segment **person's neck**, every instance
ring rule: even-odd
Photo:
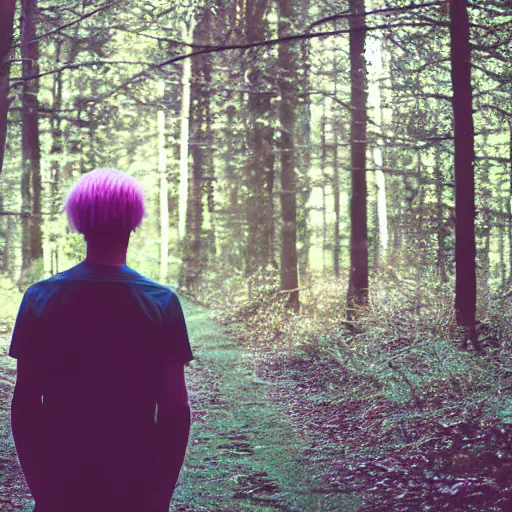
[[[108,245],[99,241],[86,240],[87,244],[87,249],[85,262],[107,265],[116,266],[126,265],[126,257],[128,245],[128,240],[112,245]]]

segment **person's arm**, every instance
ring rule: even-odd
[[[151,499],[154,511],[168,511],[170,503],[184,459],[190,430],[190,408],[184,374],[184,365],[180,363],[168,363],[166,368],[162,385],[156,398],[158,410],[157,414],[156,437],[156,451],[157,455],[155,481],[153,483],[153,489]]]
[[[44,466],[44,452],[42,402],[42,395],[39,383],[39,377],[34,364],[29,361],[19,358],[17,365],[17,379],[11,406],[11,426],[20,464],[33,497],[36,501],[40,500],[44,492],[45,486],[43,479],[45,473]]]

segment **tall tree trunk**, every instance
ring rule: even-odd
[[[165,119],[165,114],[163,108],[157,112],[158,148],[158,170],[160,181],[159,193],[160,217],[160,275],[159,273],[160,282],[166,283],[168,279],[168,265],[169,243],[169,215],[168,192],[168,183],[166,159]],[[160,96],[164,103],[165,97],[165,85],[162,81],[159,88]]]
[[[321,152],[320,159],[321,163],[322,181],[322,268],[323,276],[326,276],[327,267],[326,263],[327,247],[327,193],[326,189],[327,185],[326,162],[327,157],[326,144],[326,98],[324,95],[322,106],[321,131]]]
[[[256,49],[252,55],[253,66],[248,70],[247,75],[249,82],[248,111],[250,120],[248,124],[247,143],[249,150],[246,170],[248,193],[246,209],[248,232],[247,244],[245,249],[246,275],[251,276],[261,267],[265,268],[273,259],[271,251],[271,209],[274,174],[274,149],[273,144],[274,132],[271,100],[273,92],[272,72],[269,68],[267,61],[262,61],[258,54],[260,50]],[[267,31],[267,24],[265,16],[268,4],[268,0],[246,0],[246,26],[247,42],[250,43],[264,39]]]
[[[23,238],[22,261],[22,278],[33,262],[42,257],[41,200],[40,152],[39,139],[38,116],[38,79],[26,79],[32,76],[37,75],[39,71],[38,62],[38,43],[34,40],[36,36],[35,20],[36,0],[22,0],[21,40],[21,54],[23,59],[22,70],[23,81],[22,134],[22,155],[23,159],[22,176],[22,208],[25,214],[22,219]]]
[[[298,144],[300,157],[300,166],[298,166],[298,194],[297,199],[299,204],[297,215],[298,260],[299,272],[299,281],[306,277],[309,269],[309,255],[311,242],[310,217],[310,208],[308,204],[312,189],[309,176],[311,160],[311,104],[309,91],[310,71],[310,49],[311,43],[308,39],[300,42],[300,77],[299,77],[301,93],[299,97],[298,119],[296,124]],[[297,29],[302,31],[307,29],[307,23],[310,6],[310,0],[301,0],[299,22]]]
[[[243,243],[243,232],[242,223],[246,223],[242,212],[239,198],[240,196],[239,177],[236,172],[236,166],[233,157],[232,149],[236,143],[236,135],[232,129],[227,129],[225,136],[224,163],[224,170],[226,178],[227,188],[226,192],[229,198],[228,202],[229,224],[231,228],[232,238],[224,247],[224,251],[221,255],[222,261],[226,261],[229,266],[234,269],[239,270],[243,269],[245,264],[242,257],[240,248]],[[226,108],[227,126],[231,127],[235,126],[235,120],[236,108],[231,104]],[[238,242],[232,244],[232,239]]]
[[[350,50],[351,78],[351,164],[352,186],[350,205],[351,233],[350,244],[350,268],[349,285],[347,297],[347,318],[353,318],[356,307],[365,305],[368,300],[368,256],[367,233],[367,195],[366,172],[366,138],[367,116],[367,97],[366,86],[367,76],[365,54],[364,50],[366,29],[364,16],[365,10],[364,0],[349,0],[350,16]]]
[[[281,245],[281,267],[280,271],[281,283],[281,290],[290,290],[286,306],[295,311],[299,311],[299,300],[297,262],[297,249],[296,244],[297,230],[296,183],[294,155],[295,107],[297,94],[295,62],[295,58],[289,42],[284,42],[279,44],[278,55],[278,60],[280,72],[278,82],[281,99],[279,106],[279,116],[281,128],[281,189],[282,230]],[[288,36],[290,32],[290,24],[294,17],[292,0],[278,0],[279,16],[279,38]]]
[[[182,275],[181,281],[185,287],[190,288],[194,286],[201,276],[205,266],[206,258],[203,236],[204,212],[203,203],[205,175],[210,167],[209,160],[211,149],[208,143],[208,114],[210,98],[211,64],[211,55],[196,56],[192,61],[192,70],[190,124],[191,128],[190,149],[192,160],[192,185],[188,200],[187,211],[187,231],[185,236]],[[208,44],[211,15],[211,11],[206,11],[200,22],[196,25],[193,38],[196,45]]]
[[[0,175],[2,171],[5,152],[5,148],[7,131],[7,118],[9,106],[12,100],[8,97],[9,91],[10,54],[13,34],[14,18],[16,0],[3,0],[0,10]]]
[[[499,276],[501,280],[500,285],[503,293],[506,289],[507,277],[507,266],[505,258],[505,235],[506,225],[504,224],[503,226],[499,225],[498,252],[499,250]]]
[[[188,58],[183,61],[181,88],[181,110],[180,119],[181,123],[180,150],[179,200],[178,215],[178,239],[180,243],[184,240],[186,227],[188,196],[188,187],[189,173],[188,169],[189,147],[190,104],[192,64],[192,59]],[[182,37],[185,42],[190,42],[194,29],[195,21],[193,15],[188,25],[183,22]]]
[[[481,278],[481,288],[483,297],[487,297],[489,290],[489,281],[491,274],[491,263],[490,259],[491,247],[492,225],[492,215],[487,209],[483,214],[483,224],[480,229],[477,237],[484,242],[479,255],[479,266],[481,270],[480,274]],[[488,137],[486,133],[483,136],[482,153],[484,157],[482,161],[482,173],[479,190],[483,204],[487,205],[491,204],[492,198],[492,187],[489,174],[490,168],[487,149],[488,145]]]
[[[450,0],[451,69],[453,92],[454,137],[455,145],[455,200],[456,222],[455,252],[456,272],[455,298],[456,318],[458,325],[464,328],[467,339],[471,340],[475,348],[478,348],[475,328],[476,302],[476,269],[474,179],[474,129],[472,107],[471,64],[471,53],[469,37],[469,19],[465,0]]]
[[[388,229],[386,195],[386,183],[385,174],[382,170],[383,164],[382,148],[383,144],[382,138],[378,138],[372,153],[375,167],[375,178],[377,197],[377,202],[378,244],[376,244],[376,250],[375,267],[386,260],[388,248]],[[369,103],[373,105],[373,119],[376,127],[383,135],[385,130],[382,116],[381,85],[380,79],[383,73],[382,52],[382,41],[378,36],[367,43],[372,55],[371,61],[372,63],[368,88]]]
[[[444,207],[442,190],[443,190],[442,180],[443,176],[442,174],[440,149],[438,146],[435,151],[434,171],[435,181],[436,208],[437,212],[437,264],[440,275],[440,280],[442,284],[447,283],[448,279],[446,268],[445,241],[446,237],[446,228],[444,214]]]
[[[205,145],[203,149],[206,153],[206,195],[208,228],[207,232],[208,236],[207,245],[208,254],[207,254],[210,265],[214,266],[217,255],[216,226],[215,188],[216,180],[213,153],[213,145],[214,147],[212,120],[211,103],[211,93],[208,89],[208,98],[206,112],[206,132]],[[211,63],[207,71],[207,82],[210,83],[211,79]]]
[[[340,275],[340,223],[340,180],[338,155],[339,133],[340,125],[338,121],[339,114],[337,106],[338,82],[338,71],[336,63],[337,53],[333,47],[333,91],[335,100],[332,104],[333,111],[333,151],[332,155],[333,177],[333,186],[334,208],[335,217],[334,236],[334,250],[333,254],[334,274],[337,279]],[[334,29],[337,29],[336,24]]]
[[[509,280],[512,287],[512,120],[509,120],[509,197],[506,203],[506,209],[508,216],[508,243],[509,265]]]
[[[62,92],[63,88],[62,79],[62,73],[56,73],[53,80],[52,95],[53,99],[52,106],[54,112],[51,122],[52,148],[51,150],[52,158],[50,169],[50,208],[51,212],[57,212],[60,210],[61,198],[61,175],[62,157],[64,150],[62,123],[59,117],[59,112],[62,107]],[[49,240],[50,253],[49,258],[49,273],[53,275],[59,272],[59,256],[61,235],[59,225],[59,215],[52,215],[49,222],[51,226]],[[61,61],[62,42],[58,38],[55,42],[55,63],[58,67]]]

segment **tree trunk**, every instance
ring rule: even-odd
[[[297,199],[299,203],[297,223],[298,253],[299,281],[307,276],[309,268],[309,255],[311,242],[310,215],[310,208],[308,204],[311,194],[310,173],[311,155],[311,104],[309,92],[310,88],[310,51],[311,43],[308,39],[300,42],[300,89],[298,114],[299,118],[296,123],[298,144],[300,153],[300,165],[298,169],[298,194]],[[307,21],[310,8],[310,0],[301,0],[298,30],[302,31],[307,30]]]
[[[273,90],[272,72],[267,63],[259,57],[260,50],[256,49],[252,54],[253,65],[247,72],[249,84],[248,107],[249,118],[247,140],[249,154],[246,164],[246,170],[248,193],[246,208],[248,235],[245,251],[246,276],[251,276],[260,268],[264,268],[274,259],[271,250],[271,226],[272,220],[270,216],[272,199],[271,192],[273,187],[274,171],[274,149],[273,145],[274,131],[272,116],[273,111],[271,101]],[[246,26],[247,42],[250,43],[265,39],[267,24],[265,17],[268,1],[248,0],[246,4]]]
[[[279,73],[278,83],[281,98],[279,106],[279,116],[281,128],[281,199],[282,221],[281,254],[281,290],[290,290],[286,306],[295,311],[299,311],[299,302],[296,237],[297,226],[296,187],[295,165],[294,158],[295,106],[297,95],[295,59],[290,42],[284,42],[279,45],[278,53]],[[290,20],[294,19],[292,0],[278,0],[279,16],[279,37],[286,37],[290,32]]]
[[[499,276],[500,280],[501,290],[504,294],[506,292],[507,274],[507,266],[505,258],[505,235],[506,225],[500,226],[499,233],[499,237],[498,241],[499,243],[498,247],[499,255]]]
[[[471,53],[469,37],[469,19],[465,0],[450,0],[451,69],[453,92],[454,137],[455,145],[455,200],[456,222],[455,252],[456,272],[455,298],[456,318],[458,325],[464,328],[467,339],[471,340],[475,348],[478,348],[475,327],[476,303],[476,270],[474,181],[474,129],[472,107],[471,66]]]
[[[437,264],[440,275],[440,280],[442,284],[447,283],[448,279],[446,268],[445,241],[446,237],[446,228],[444,214],[444,207],[442,190],[442,176],[440,148],[438,146],[435,151],[435,160],[434,167],[436,204],[437,216]]]
[[[190,82],[192,70],[192,59],[188,58],[183,61],[181,88],[181,113],[180,117],[181,125],[180,148],[180,167],[179,190],[179,203],[178,236],[179,243],[183,241],[185,236],[187,214],[188,192],[188,182],[189,176],[188,167],[189,145],[190,102]],[[192,16],[188,26],[184,23],[183,25],[182,36],[185,42],[189,41],[193,35],[195,21]]]
[[[482,295],[486,298],[489,292],[489,280],[491,276],[491,262],[490,258],[491,248],[492,224],[492,214],[488,210],[483,213],[483,224],[479,229],[478,238],[483,241],[483,246],[481,249],[479,256],[480,279]],[[488,134],[483,135],[482,153],[484,158],[482,161],[482,174],[480,182],[479,192],[482,199],[483,204],[487,205],[491,204],[492,198],[492,187],[489,174],[490,168],[487,149],[488,145]],[[476,239],[477,233],[474,234]]]
[[[512,120],[509,120],[509,197],[506,203],[506,209],[508,216],[508,243],[509,265],[509,280],[512,287]]]
[[[381,170],[383,166],[382,146],[383,144],[382,138],[378,138],[375,146],[373,150],[373,159],[375,167],[375,177],[377,200],[378,245],[376,244],[376,251],[375,266],[377,267],[381,262],[385,262],[387,256],[388,246],[388,229],[386,195],[386,184],[385,173]],[[368,89],[369,103],[373,105],[373,118],[376,128],[384,135],[384,126],[382,113],[381,88],[379,79],[383,76],[382,49],[382,42],[379,36],[368,41],[368,47],[372,54],[371,79],[369,80]]]
[[[245,220],[240,202],[240,188],[238,182],[240,178],[237,174],[237,169],[233,157],[233,149],[236,143],[237,135],[233,133],[233,130],[227,129],[225,136],[224,169],[227,185],[226,193],[229,198],[228,202],[229,208],[229,225],[232,236],[232,240],[228,240],[221,255],[221,259],[227,263],[229,267],[239,271],[243,269],[245,264],[240,248],[243,244],[244,237],[243,233],[245,229]],[[227,126],[231,127],[235,126],[236,115],[236,108],[231,104],[226,108]],[[231,241],[236,240],[236,244]]]
[[[22,155],[23,159],[22,174],[22,209],[27,215],[23,217],[22,223],[23,235],[22,262],[22,279],[33,262],[42,257],[41,200],[40,152],[39,141],[38,114],[38,80],[25,78],[38,74],[38,43],[34,40],[36,36],[35,20],[36,0],[22,0],[21,38],[22,74],[25,79],[23,85],[22,130]]]
[[[214,142],[213,137],[211,102],[211,93],[208,89],[208,98],[206,112],[206,133],[205,144],[203,149],[206,154],[206,195],[208,228],[207,229],[208,238],[207,243],[207,256],[210,265],[214,266],[217,255],[216,222],[215,189],[216,180],[213,153]],[[211,80],[211,62],[208,69],[207,78],[209,84]]]
[[[169,243],[169,215],[168,192],[168,183],[166,161],[165,117],[164,109],[157,111],[158,148],[158,170],[160,181],[160,185],[159,189],[160,195],[159,199],[160,211],[160,273],[159,277],[161,283],[166,283],[168,279],[168,265]],[[161,81],[159,90],[163,103],[165,99],[165,84]]]
[[[327,271],[326,259],[327,251],[327,193],[326,189],[327,185],[326,164],[327,153],[326,150],[326,98],[324,95],[322,106],[321,131],[321,154],[320,158],[321,162],[321,169],[323,181],[322,182],[322,269],[323,275],[325,278]]]
[[[211,55],[196,56],[192,61],[192,75],[190,113],[190,124],[191,128],[190,149],[192,160],[192,172],[191,189],[188,197],[186,231],[184,243],[184,251],[181,282],[187,288],[192,288],[199,280],[205,267],[206,257],[203,236],[204,212],[203,203],[205,175],[209,167],[209,156],[211,149],[208,143],[208,114],[210,98],[211,64]],[[193,35],[194,45],[208,44],[211,13],[208,11],[196,26]]]
[[[333,254],[334,274],[336,278],[340,277],[340,221],[340,182],[338,154],[338,146],[339,140],[338,133],[340,126],[338,119],[339,114],[335,100],[332,104],[333,114],[333,158],[332,162],[333,170],[333,187],[334,209],[335,216],[334,237],[334,249]],[[337,53],[333,47],[333,88],[334,98],[337,99],[338,89],[338,71],[336,63]],[[337,24],[334,28],[337,29]]]
[[[7,118],[9,106],[12,100],[8,98],[9,90],[10,54],[12,42],[15,9],[16,0],[3,0],[0,12],[0,175],[2,171],[5,152],[5,148],[7,131]]]
[[[365,54],[364,50],[366,29],[364,15],[365,9],[364,0],[349,0],[351,16],[350,21],[350,47],[351,83],[351,164],[352,186],[350,205],[351,233],[350,244],[350,268],[349,285],[347,297],[347,315],[349,319],[354,317],[356,307],[366,305],[368,300],[368,260],[367,225],[366,145],[367,101],[366,82],[367,78]]]

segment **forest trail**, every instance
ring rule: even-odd
[[[261,375],[256,355],[239,345],[214,321],[215,313],[182,299],[195,360],[186,370],[193,420],[186,460],[170,511],[179,512],[251,511],[268,512],[278,510],[291,512],[356,511],[360,502],[354,494],[322,492],[327,485],[320,483],[324,458],[310,451],[315,444],[306,432],[293,428],[289,415],[289,405],[279,400],[280,388],[286,384]],[[0,340],[0,442],[2,446],[0,465],[0,509],[4,512],[28,512],[32,510],[32,502],[19,467],[10,431],[9,407],[15,380],[15,361],[6,355],[10,336],[4,335]]]

